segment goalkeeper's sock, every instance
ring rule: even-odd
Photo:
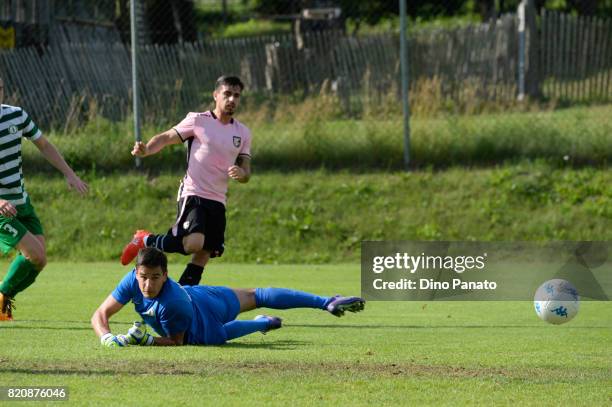
[[[179,253],[185,255],[187,254],[184,249],[182,241],[182,237],[178,237],[171,235],[173,234],[157,235],[152,234],[147,236],[144,240],[145,247],[153,247],[167,253]]]
[[[0,286],[0,292],[13,298],[18,293],[32,284],[38,273],[34,265],[22,255],[20,253],[13,261],[10,265],[8,272]],[[26,285],[22,283],[26,282],[30,282]],[[31,275],[31,274],[33,274],[33,279]]]
[[[256,332],[261,331],[267,331],[269,323],[267,319],[262,318],[254,320],[235,320],[227,323],[223,325],[224,326],[228,341],[237,338]]]
[[[308,293],[284,288],[255,288],[255,296],[256,308],[264,307],[276,309],[306,308],[325,309],[329,298],[323,297]]]
[[[193,263],[188,263],[178,282],[181,286],[190,285],[197,285],[200,283],[204,268],[203,266],[200,266]]]

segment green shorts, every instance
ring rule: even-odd
[[[29,196],[24,204],[16,206],[17,211],[17,215],[11,218],[0,216],[0,250],[3,254],[7,254],[10,250],[16,247],[19,242],[28,231],[35,235],[44,235],[42,224],[36,214],[33,206],[31,205]]]

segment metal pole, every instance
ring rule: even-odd
[[[401,76],[402,105],[403,107],[403,120],[404,152],[403,150],[404,166],[405,170],[409,171],[410,155],[410,109],[408,96],[409,90],[409,81],[407,45],[407,22],[406,13],[407,9],[406,0],[399,0],[400,12],[400,54]]]
[[[525,60],[526,40],[525,36],[526,16],[526,1],[522,0],[517,9],[518,19],[518,89],[518,93],[517,100],[522,101],[525,97]]]
[[[140,115],[139,98],[138,76],[137,53],[138,43],[136,31],[137,33],[136,4],[137,0],[130,0],[130,7],[131,31],[131,44],[132,76],[133,109],[134,119],[134,131],[135,141],[137,142],[141,141]],[[135,157],[135,162],[136,168],[140,168],[141,162],[140,157]]]

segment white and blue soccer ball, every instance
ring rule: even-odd
[[[580,301],[577,289],[568,281],[561,279],[553,279],[543,283],[537,290],[534,297],[534,304],[536,313],[540,319],[552,324],[562,324],[567,322],[575,317],[579,309]]]

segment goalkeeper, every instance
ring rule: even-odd
[[[181,345],[215,345],[259,331],[264,333],[281,327],[282,319],[273,316],[259,315],[253,320],[235,320],[239,313],[263,307],[278,309],[305,308],[322,309],[340,318],[346,311],[357,312],[364,308],[365,301],[357,297],[323,297],[303,292],[281,288],[235,289],[218,286],[181,286],[168,277],[166,255],[154,247],[139,250],[135,269],[129,272],[95,312],[91,320],[93,328],[104,346],[112,347],[134,345],[176,346]],[[125,335],[112,335],[108,320],[131,300],[145,324],[136,322]],[[153,336],[146,332],[146,323],[160,336]]]

